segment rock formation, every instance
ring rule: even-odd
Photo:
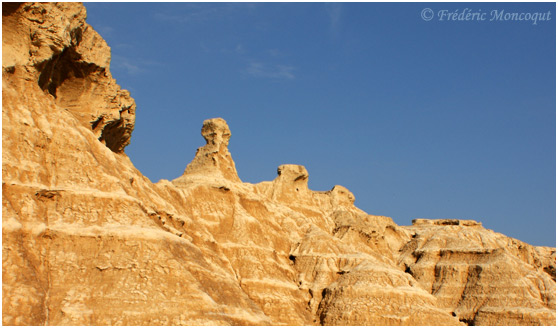
[[[554,325],[556,321],[555,248],[533,246],[492,231],[473,221],[416,219],[412,226],[398,226],[388,217],[369,215],[354,206],[354,194],[340,185],[322,193],[308,189],[309,173],[300,165],[281,165],[275,180],[255,184],[243,183],[239,178],[228,145],[231,133],[224,119],[205,120],[201,132],[206,141],[180,178],[152,183],[135,168],[123,150],[129,144],[135,116],[135,101],[117,85],[109,72],[110,50],[102,38],[85,22],[85,8],[77,3],[3,4],[2,119],[2,271],[2,323],[6,325],[468,325]]]

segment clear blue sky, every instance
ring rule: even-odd
[[[556,246],[556,4],[453,3],[407,4],[358,3],[354,4],[316,3],[251,4],[203,3],[86,3],[89,23],[105,38],[112,50],[112,74],[123,88],[130,90],[137,103],[136,127],[126,152],[139,170],[153,181],[178,178],[204,141],[199,132],[206,118],[224,117],[232,130],[230,148],[241,180],[253,183],[274,179],[279,164],[303,164],[310,173],[309,186],[314,190],[328,190],[338,183],[354,192],[357,206],[371,214],[391,216],[399,225],[410,225],[413,218],[458,218],[482,221],[485,227],[532,244]],[[523,13],[551,12],[550,21],[490,21],[492,10]],[[467,9],[487,15],[485,21],[441,21],[437,15],[441,9],[460,13]],[[424,8],[431,8],[435,16],[430,22],[420,18]]]

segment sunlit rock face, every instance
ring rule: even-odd
[[[479,222],[450,219],[435,220],[417,219],[412,226],[397,226],[390,217],[370,215],[354,206],[355,196],[345,187],[335,186],[327,192],[308,189],[309,172],[301,165],[280,165],[276,179],[251,185],[240,180],[228,147],[232,132],[221,117],[204,121],[201,132],[206,144],[200,147],[180,178],[153,183],[141,174],[124,153],[134,126],[135,104],[128,92],[121,90],[110,74],[110,50],[103,39],[85,22],[85,8],[79,3],[3,4],[2,113],[2,323],[6,325],[503,325],[554,325],[556,316],[555,248],[535,247],[484,228]]]
[[[198,175],[207,176],[211,175],[229,180],[233,182],[240,182],[236,169],[235,164],[228,149],[229,140],[231,136],[231,132],[225,120],[221,118],[209,119],[203,122],[202,135],[206,141],[206,145],[199,148],[193,161],[186,168],[184,175]]]

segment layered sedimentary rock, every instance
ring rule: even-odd
[[[240,181],[228,145],[232,133],[223,118],[203,121],[202,134],[205,142],[180,178],[152,183],[135,168],[123,150],[130,140],[135,118],[135,101],[110,77],[110,48],[85,21],[85,9],[79,4],[41,4],[3,4],[2,213],[3,325],[374,325],[554,325],[556,318],[555,248],[532,246],[484,228],[479,222],[459,220],[416,220],[412,226],[399,226],[387,217],[369,215],[354,206],[355,195],[341,185],[323,192],[308,189],[309,172],[301,165],[281,165],[274,180],[251,185]]]
[[[400,259],[406,270],[418,281],[422,288],[431,292],[437,299],[440,308],[449,310],[462,321],[474,325],[517,325],[519,320],[522,325],[550,324],[555,321],[556,302],[555,249],[544,247],[535,247],[483,228],[481,224],[473,221],[447,220],[419,220],[407,229],[413,233],[412,238],[402,249]]]

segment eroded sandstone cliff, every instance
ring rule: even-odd
[[[250,184],[240,181],[228,145],[232,133],[223,119],[210,119],[203,122],[202,133],[207,145],[200,147],[180,178],[152,183],[135,168],[123,150],[129,143],[134,124],[135,104],[127,92],[119,88],[109,71],[110,50],[102,38],[85,22],[85,8],[76,3],[3,4],[2,119],[2,257],[3,324],[12,325],[459,325],[555,325],[556,317],[555,248],[535,247],[494,232],[473,221],[417,219],[411,227],[398,226],[388,217],[369,215],[354,206],[354,195],[341,185],[323,193],[308,189],[309,173],[300,165],[281,165],[274,181]]]

